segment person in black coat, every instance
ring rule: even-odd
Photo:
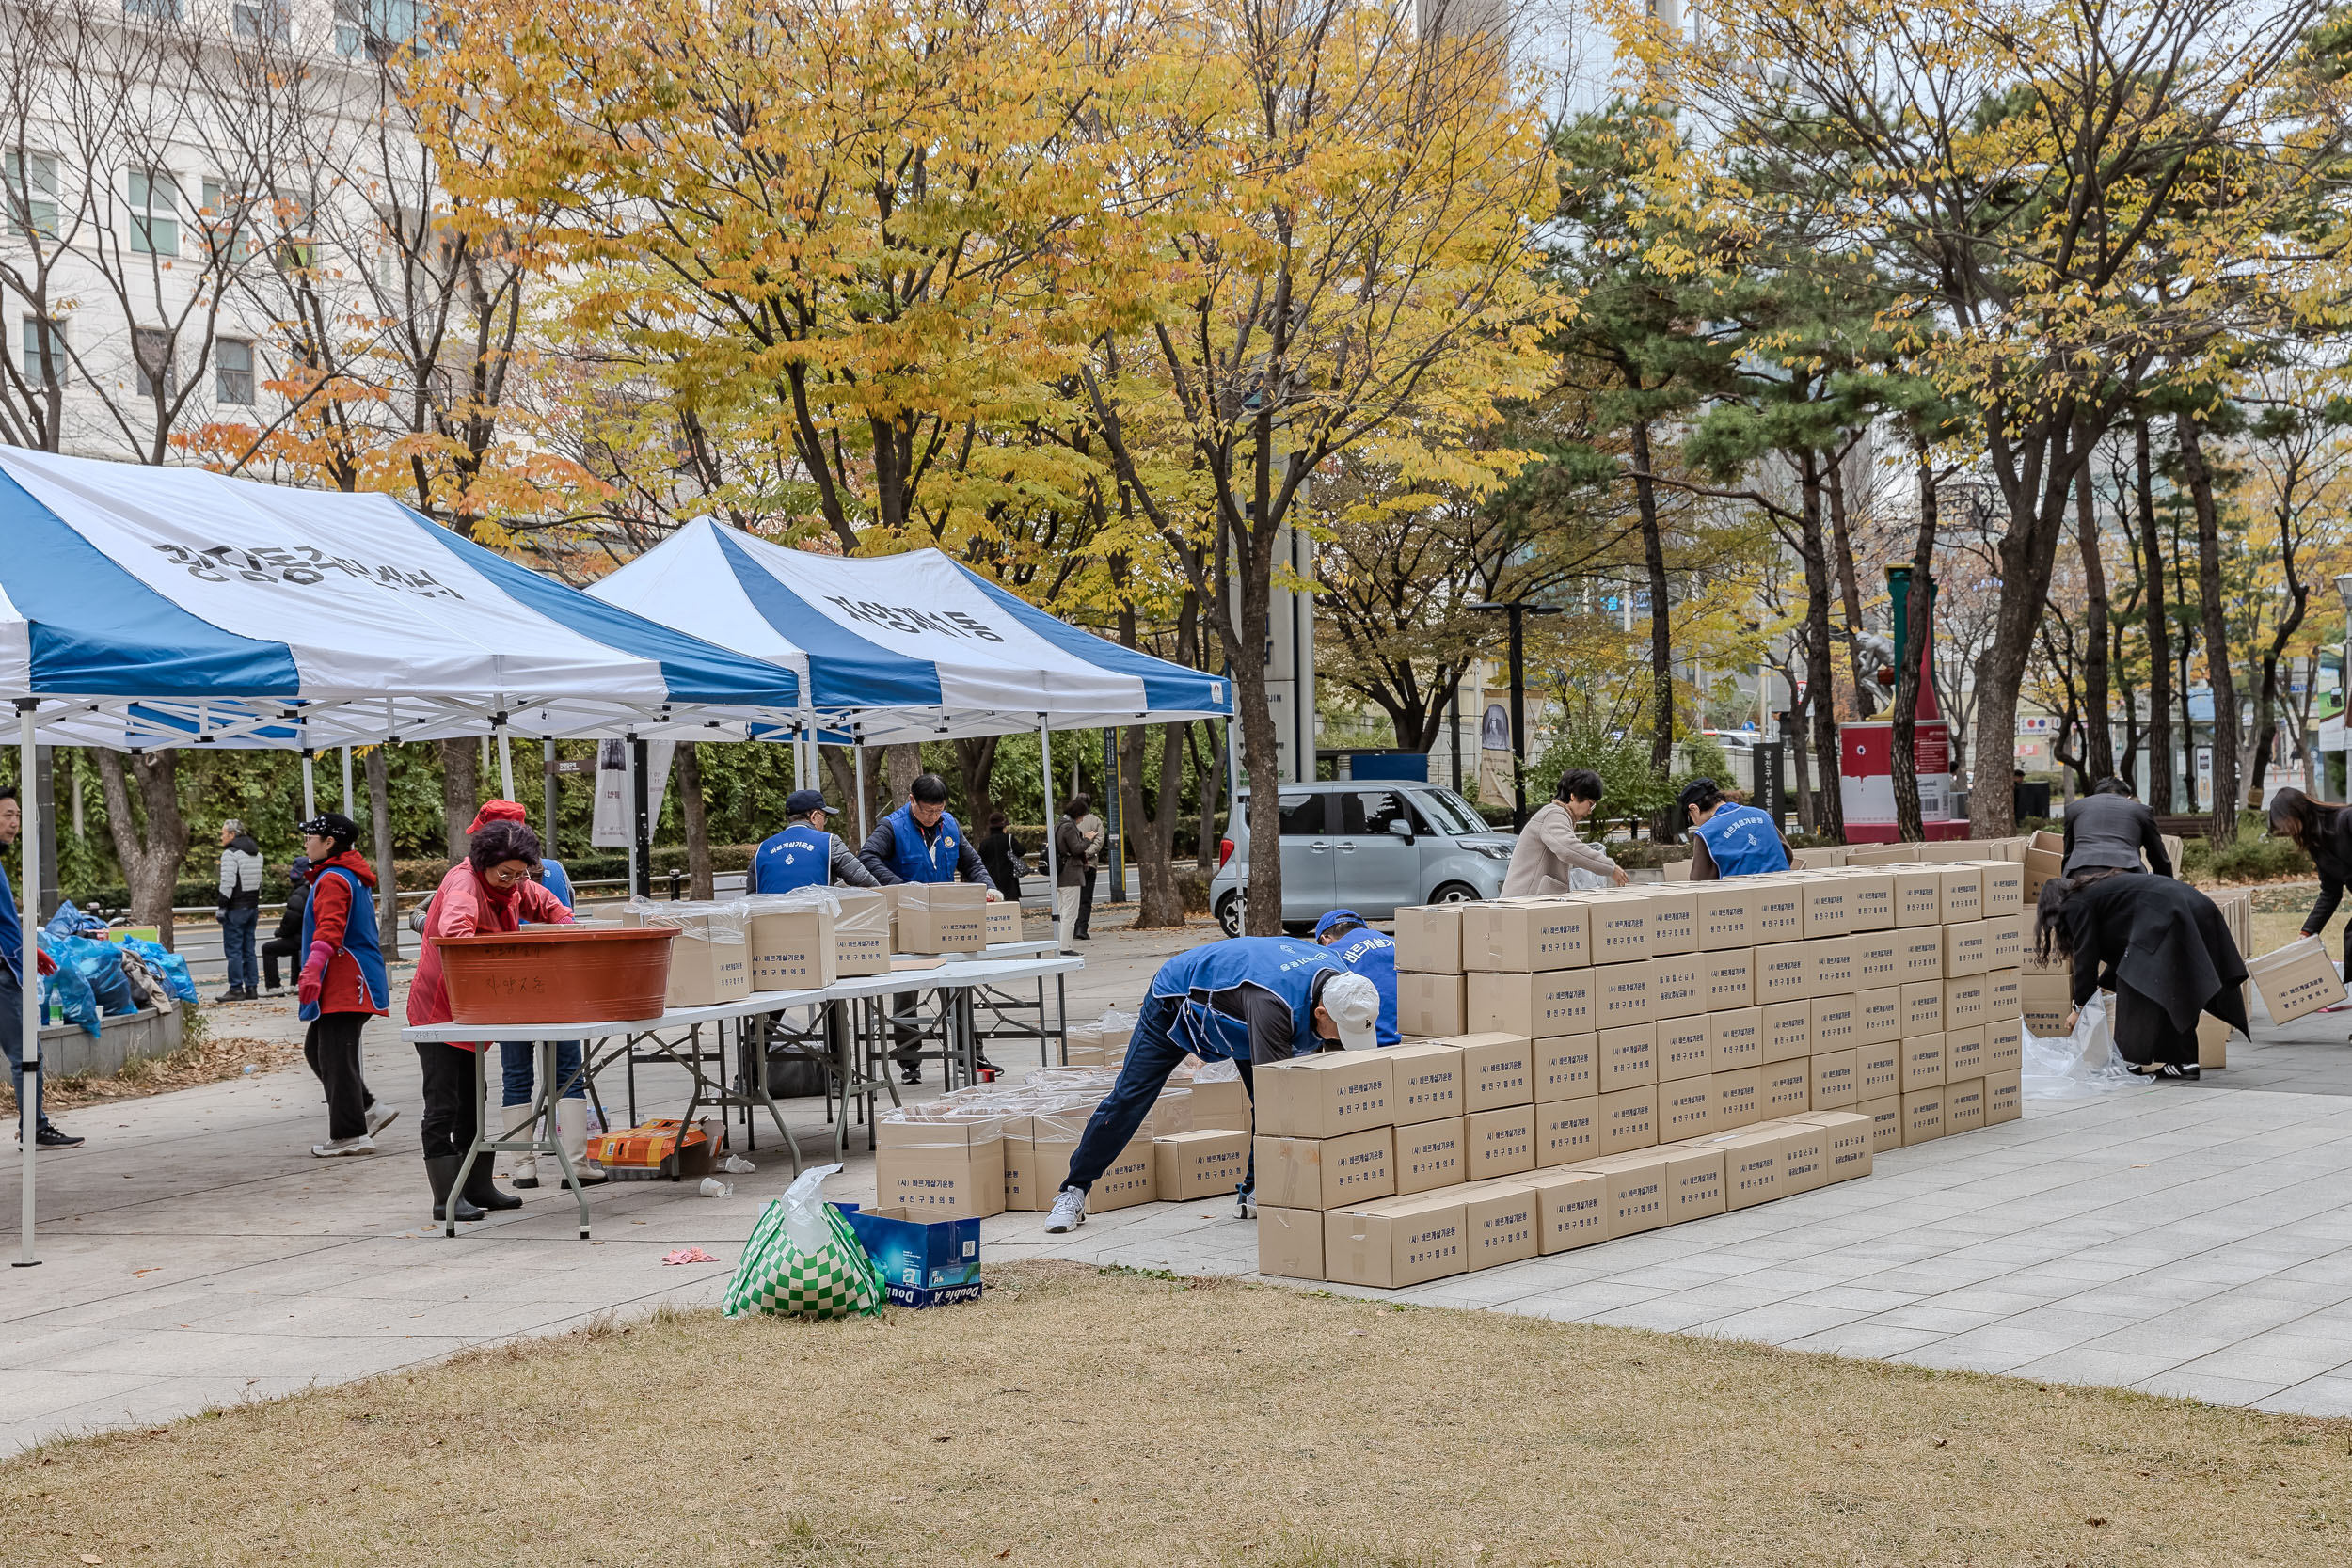
[[[2142,868],[2144,852],[2146,868],[2163,878],[2174,873],[2152,809],[2132,797],[2128,785],[2112,777],[2098,781],[2090,794],[2070,804],[2065,812],[2062,871],[2069,876],[2080,869],[2102,867],[2137,871]]]
[[[2290,787],[2276,791],[2268,805],[2269,833],[2294,841],[2313,862],[2319,876],[2320,893],[2301,927],[2301,936],[2318,936],[2337,910],[2347,879],[2352,879],[2352,810],[2344,805],[2312,800],[2301,790]],[[2352,947],[2352,928],[2347,929],[2346,942]]]
[[[308,856],[296,856],[288,867],[289,893],[285,908],[272,938],[261,945],[260,952],[263,967],[266,990],[274,994],[281,990],[279,961],[286,958],[292,966],[296,956],[310,891],[311,863]]]
[[[977,847],[988,875],[1005,899],[1017,902],[1021,896],[1020,882],[1023,865],[1022,858],[1009,836],[1008,816],[1003,811],[995,811],[990,815],[987,832],[979,841]]]
[[[2111,986],[2117,998],[2110,1027],[2118,1051],[2135,1069],[2165,1082],[2199,1079],[2198,1022],[2201,1013],[2210,1013],[2242,1033],[2249,1029],[2242,990],[2248,969],[2217,909],[2204,894],[2176,879],[2106,868],[2092,868],[2045,882],[2038,899],[2035,949],[2042,962],[2069,958],[2073,967],[2071,1034],[2080,1008],[2102,986]]]

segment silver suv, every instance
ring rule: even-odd
[[[1501,890],[1515,842],[1514,834],[1493,831],[1466,800],[1451,789],[1406,782],[1355,781],[1282,785],[1279,792],[1283,924],[1308,926],[1332,908],[1348,907],[1369,918],[1383,918],[1410,904],[1493,899]],[[1238,797],[1211,890],[1212,910],[1228,936],[1241,933],[1247,889],[1248,790]]]

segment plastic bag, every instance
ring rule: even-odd
[[[2105,993],[2097,993],[2081,1008],[2073,1036],[2045,1037],[2023,1032],[2021,1058],[2021,1089],[2027,1100],[2074,1100],[2145,1085],[2145,1080],[2132,1072],[2113,1045],[2106,1022]]]
[[[56,951],[56,940],[44,931],[38,934],[40,948],[57,961],[55,973],[42,977],[42,1000],[44,1008],[55,1008],[57,1017],[78,1026],[94,1038],[101,1031],[98,1005],[87,976],[66,957]]]
[[[821,1200],[822,1180],[843,1168],[835,1164],[806,1171],[764,1210],[723,1295],[723,1314],[731,1318],[750,1313],[821,1319],[879,1314],[887,1297],[880,1271],[837,1210]]]
[[[681,930],[690,938],[722,945],[740,945],[746,942],[746,924],[751,911],[747,899],[726,901],[655,900],[633,895],[625,907],[627,919],[640,925],[672,927]]]
[[[1571,867],[1569,876],[1570,891],[1579,893],[1607,890],[1614,884],[1613,879],[1603,874],[1588,871],[1579,867]]]
[[[751,915],[822,911],[839,916],[842,901],[831,887],[811,885],[778,894],[750,894],[742,900]]]
[[[42,929],[53,935],[81,937],[94,936],[100,940],[104,940],[107,928],[104,922],[83,913],[71,900],[62,903]]]
[[[78,935],[56,934],[55,920],[41,934],[41,945],[60,965],[74,968],[87,983],[101,1010],[108,1015],[137,1012],[139,1005],[123,970],[123,950],[112,942]]]
[[[126,950],[137,956],[150,971],[161,977],[174,998],[183,1002],[199,1001],[198,991],[183,957],[165,948],[158,942],[139,938],[124,938],[119,944]]]

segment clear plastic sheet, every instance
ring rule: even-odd
[[[2037,1101],[2062,1101],[2085,1099],[2143,1085],[2116,1051],[2107,1026],[2105,995],[2096,993],[2081,1009],[2072,1037],[2044,1037],[2023,1032],[2021,1058],[2021,1086],[2025,1099]]]
[[[633,895],[625,908],[629,918],[642,925],[675,927],[690,937],[718,945],[743,945],[746,941],[746,923],[752,911],[748,899],[723,901],[654,900]]]
[[[750,916],[817,911],[830,912],[837,917],[841,911],[843,902],[830,886],[808,886],[779,894],[749,894],[740,901],[746,905]]]

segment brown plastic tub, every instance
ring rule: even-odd
[[[454,1022],[496,1025],[647,1020],[664,1012],[674,927],[588,928],[561,926],[532,926],[516,932],[431,938],[441,953],[445,987]]]

